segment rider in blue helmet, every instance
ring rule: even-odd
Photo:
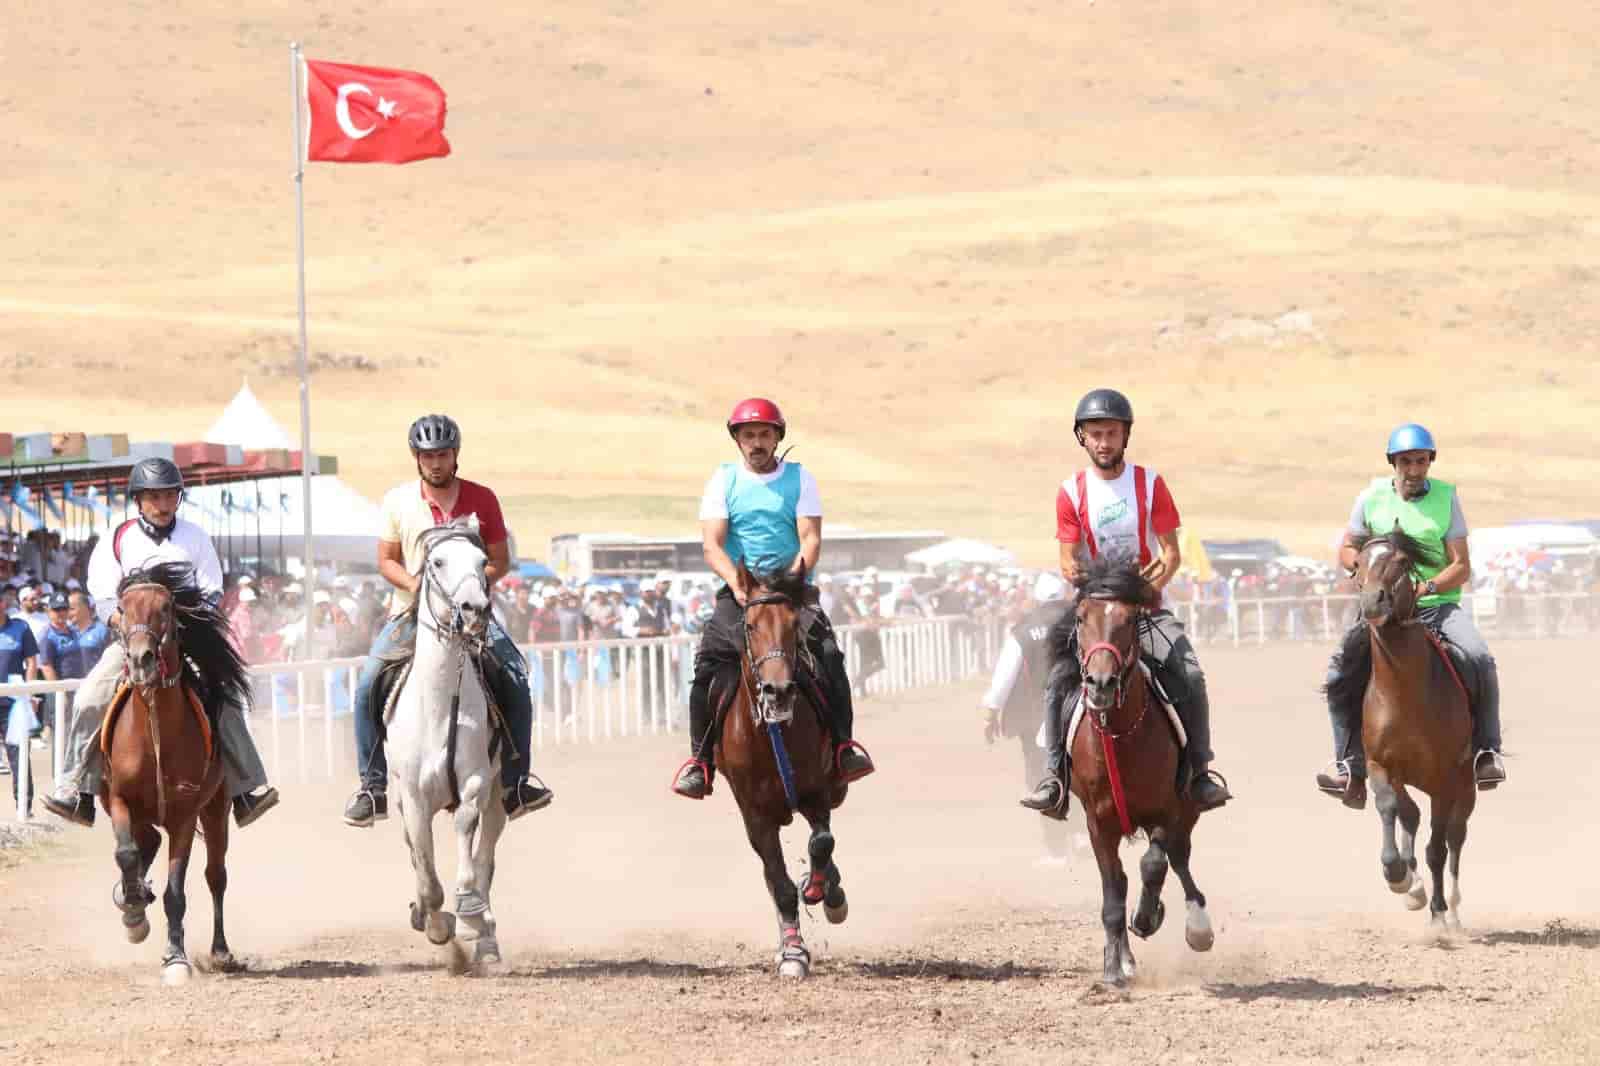
[[[1480,790],[1491,790],[1506,780],[1500,737],[1499,686],[1496,663],[1469,612],[1460,608],[1461,590],[1471,579],[1467,526],[1455,485],[1427,476],[1439,450],[1431,433],[1420,424],[1408,423],[1397,427],[1388,438],[1386,454],[1393,475],[1376,478],[1355,500],[1339,552],[1341,565],[1353,574],[1359,553],[1356,546],[1363,537],[1390,531],[1396,526],[1434,551],[1443,564],[1419,566],[1417,618],[1464,655],[1474,721],[1475,777]],[[1315,778],[1318,787],[1358,810],[1366,803],[1366,764],[1361,738],[1361,705],[1341,706],[1333,691],[1344,667],[1342,654],[1336,653],[1329,667],[1326,688],[1335,744],[1335,762]]]

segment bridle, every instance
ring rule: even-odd
[[[418,614],[418,624],[434,633],[447,643],[462,643],[475,654],[481,654],[486,644],[487,632],[487,610],[480,626],[469,622],[457,599],[457,595],[468,582],[475,580],[488,599],[487,580],[478,579],[477,571],[470,571],[459,578],[453,586],[446,588],[435,574],[431,564],[434,550],[444,543],[455,540],[463,540],[477,547],[478,540],[464,530],[436,535],[429,540],[421,568],[421,604],[426,610],[427,618],[423,618],[421,609]],[[441,622],[433,597],[434,591],[443,594],[450,608],[447,621]]]
[[[1129,680],[1138,662],[1138,631],[1143,612],[1142,607],[1135,616],[1132,628],[1134,636],[1127,651],[1109,641],[1099,641],[1085,647],[1080,644],[1078,655],[1081,683],[1086,685],[1088,676],[1087,663],[1093,655],[1103,651],[1112,656],[1116,669],[1112,703],[1103,708],[1090,707],[1085,692],[1084,701],[1085,708],[1094,712],[1089,718],[1097,733],[1115,739],[1132,734],[1139,726],[1149,705],[1148,699],[1133,723],[1125,730],[1114,732],[1109,730],[1109,714],[1124,704]],[[1090,597],[1103,600],[1107,597]]]
[[[798,672],[794,658],[778,643],[757,657],[751,639],[753,628],[747,621],[742,621],[744,636],[743,656],[746,668],[745,681],[748,691],[753,681],[758,687],[760,680],[759,667],[770,661],[781,661],[788,665],[791,680]],[[750,692],[752,705],[761,720],[767,722],[786,722],[793,718],[793,705],[786,710],[776,706],[774,697],[761,695],[759,687]],[[769,592],[746,600],[745,608],[764,605],[794,605],[793,599],[785,593]]]
[[[129,643],[132,637],[141,634],[149,634],[157,638],[156,651],[158,666],[158,680],[153,684],[137,686],[146,689],[165,689],[174,687],[181,681],[182,669],[169,670],[166,650],[174,642],[177,627],[175,622],[166,632],[158,632],[153,626],[143,623],[119,626],[117,639],[124,653],[122,676],[131,682],[131,659]],[[125,587],[118,596],[119,611],[122,599],[130,592],[143,589],[158,589],[167,595],[170,603],[171,590],[157,582],[143,582]]]
[[[1401,570],[1398,576],[1383,587],[1389,594],[1394,608],[1389,613],[1389,621],[1398,625],[1413,625],[1419,622],[1416,612],[1417,599],[1409,568]],[[1362,574],[1363,579],[1358,587],[1358,593],[1364,592],[1371,575],[1372,560],[1367,554],[1377,547],[1386,552],[1398,552],[1392,544],[1380,537],[1369,541],[1360,550],[1358,558],[1366,560],[1366,567],[1358,567],[1358,573]],[[1395,590],[1403,585],[1411,590],[1407,613],[1403,617],[1398,609],[1402,598]],[[1367,624],[1376,628],[1370,619]]]

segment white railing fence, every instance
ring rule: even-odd
[[[523,645],[534,708],[533,737],[535,748],[685,730],[696,635],[656,638]],[[355,757],[351,716],[358,673],[363,657],[253,665],[255,706],[247,721],[274,781],[325,781],[354,775]],[[997,629],[954,617],[920,620],[887,620],[880,625],[839,627],[838,631],[858,697],[878,697],[972,678],[987,669],[997,648]],[[52,788],[62,763],[71,696],[78,680],[0,685],[0,697],[14,698],[13,715],[26,715],[28,698],[44,696]],[[32,760],[25,740],[15,772],[19,795],[31,795]]]
[[[1350,594],[1305,597],[1237,598],[1230,601],[1168,602],[1196,644],[1258,644],[1280,640],[1335,641],[1356,618],[1357,596]],[[1471,611],[1480,630],[1490,637],[1542,637],[1558,635],[1584,635],[1600,632],[1600,595],[1577,593],[1464,594],[1462,608]]]

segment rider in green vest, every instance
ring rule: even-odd
[[[1490,790],[1507,780],[1501,748],[1498,675],[1496,663],[1469,613],[1460,606],[1461,590],[1472,578],[1466,524],[1455,485],[1427,476],[1438,452],[1429,430],[1415,423],[1399,426],[1389,437],[1386,454],[1394,475],[1377,479],[1357,497],[1340,550],[1340,562],[1347,572],[1355,572],[1359,538],[1392,530],[1397,523],[1403,532],[1433,549],[1444,563],[1418,567],[1417,618],[1467,659],[1464,681],[1468,686],[1474,719],[1475,777],[1480,790]],[[1335,744],[1335,762],[1315,778],[1318,787],[1358,810],[1366,803],[1366,764],[1361,738],[1361,705],[1340,706],[1331,692],[1343,669],[1342,656],[1336,653],[1329,667],[1327,691]]]

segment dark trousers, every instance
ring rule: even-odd
[[[720,672],[742,670],[745,651],[743,610],[725,585],[718,593],[712,615],[704,627],[694,663],[694,673],[690,691],[690,743],[693,756],[709,763],[712,759],[714,726],[710,701],[711,683]],[[801,637],[824,676],[816,679],[826,696],[829,725],[835,744],[851,739],[853,730],[853,702],[844,655],[827,616],[818,605],[801,607]]]

